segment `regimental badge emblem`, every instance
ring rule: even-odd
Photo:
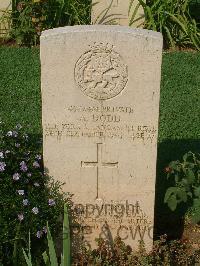
[[[120,94],[124,89],[127,83],[128,77],[128,67],[123,61],[122,57],[114,50],[112,45],[106,44],[97,44],[95,43],[87,52],[80,56],[76,64],[75,69],[75,80],[77,85],[84,94],[94,99],[99,100],[105,100],[110,99]]]

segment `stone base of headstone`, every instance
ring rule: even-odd
[[[139,2],[138,0],[133,1],[131,8],[130,7],[130,0],[93,0],[93,4],[94,4],[92,8],[91,20],[92,24],[101,24],[114,25],[112,24],[126,26],[138,27],[143,28],[145,19],[144,16],[144,10],[142,6],[140,5],[133,19],[133,14],[135,9],[136,9]]]

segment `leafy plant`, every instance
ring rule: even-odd
[[[61,256],[61,262],[60,266],[70,266],[71,264],[71,259],[70,244],[71,246],[70,239],[70,232],[69,221],[67,205],[66,203],[64,206],[64,211],[63,230],[63,252]],[[46,265],[53,266],[58,266],[58,261],[57,259],[55,247],[48,223],[47,224],[47,230],[48,248],[49,250],[47,254],[46,250],[43,254],[43,258]],[[28,254],[27,255],[23,248],[23,252],[27,265],[28,266],[32,266],[31,250],[30,245],[30,236],[29,238]]]
[[[13,1],[13,24],[11,32],[12,37],[16,40],[17,44],[22,45],[36,45],[39,43],[39,39],[42,29],[43,31],[46,27],[47,14],[48,10],[47,11],[48,6],[47,5],[48,1],[46,0],[33,0],[19,1],[15,0],[17,1]]]
[[[37,45],[39,42],[39,38],[42,31],[48,29],[64,26],[70,25],[89,24],[90,20],[91,1],[89,0],[81,1],[83,0],[31,0],[19,1],[15,0],[17,1],[13,1],[13,25],[11,33],[13,37],[19,45],[23,44],[28,45]]]
[[[50,221],[49,225],[56,235],[60,230],[61,226],[59,221],[65,200],[64,197],[66,195],[60,193],[61,183],[54,181],[44,172],[41,153],[40,155],[41,143],[37,141],[32,137],[27,135],[23,130],[19,124],[14,129],[9,131],[5,129],[2,122],[0,125],[0,222],[1,226],[0,235],[0,262],[12,265],[23,265],[23,256],[21,250],[27,243],[28,234],[30,231],[30,236],[34,247],[33,252],[33,256],[38,262],[42,259],[40,251],[46,248],[46,232],[47,234],[46,221]]]
[[[29,246],[28,250],[28,254],[27,255],[24,249],[21,250],[23,250],[23,254],[25,259],[28,266],[32,266],[34,264],[32,264],[31,249],[31,244],[30,235],[30,231],[29,234],[29,239],[28,248]]]
[[[195,252],[187,241],[177,240],[171,241],[167,241],[167,236],[165,235],[161,236],[159,240],[155,241],[151,252],[148,253],[145,251],[143,243],[140,243],[137,251],[126,245],[120,238],[116,238],[112,246],[108,245],[107,241],[102,239],[98,239],[98,246],[95,250],[81,254],[74,259],[74,265],[79,266],[85,265],[86,266],[98,266],[102,265],[111,266],[134,266],[175,266],[179,265],[180,266],[185,265],[190,266],[194,265],[194,263],[200,261],[198,256],[199,252]]]
[[[168,188],[165,195],[164,202],[168,204],[169,208],[173,211],[175,211],[179,203],[187,203],[190,208],[191,206],[192,210],[192,218],[194,222],[200,222],[200,154],[195,154],[191,152],[187,152],[183,157],[183,162],[177,161],[172,161],[166,169],[167,173],[167,177],[174,185]]]
[[[136,7],[131,19],[130,24],[131,26],[135,21],[143,20],[143,15],[135,20],[136,13],[140,5],[143,7],[145,15],[145,22],[144,27],[150,30],[158,31],[162,33],[164,37],[165,45],[168,47],[175,48],[176,46],[185,47],[191,47],[200,50],[200,29],[198,26],[196,21],[191,17],[189,9],[190,4],[191,0],[151,0],[146,2],[142,0],[137,0],[140,2]],[[132,6],[134,1],[131,1]],[[130,11],[131,5],[129,9]]]
[[[64,211],[63,230],[63,252],[61,255],[61,262],[60,266],[70,266],[71,264],[71,259],[70,244],[71,246],[70,239],[70,234],[69,219],[67,206],[65,203],[64,207]],[[43,255],[44,260],[46,265],[54,266],[58,266],[58,263],[56,255],[55,246],[49,229],[47,234],[49,251],[47,256],[47,252],[44,252]],[[47,223],[47,228],[49,228],[48,226],[48,224]],[[50,265],[49,263],[50,261]]]

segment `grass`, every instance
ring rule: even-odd
[[[175,140],[176,139],[200,139],[200,107],[199,103],[200,91],[200,53],[186,52],[178,52],[172,53],[164,54],[163,58],[162,77],[161,91],[160,114],[159,141],[161,142],[167,139]]]
[[[180,159],[184,153],[190,150],[200,152],[200,106],[199,102],[200,96],[200,52],[175,52],[173,53],[163,53],[163,59],[162,74],[160,108],[160,116],[157,173],[156,196],[156,220],[155,222],[158,234],[163,233],[168,233],[166,228],[174,227],[174,232],[178,233],[181,227],[179,221],[174,219],[175,215],[180,216],[180,213],[170,213],[166,206],[163,206],[163,201],[165,190],[168,185],[163,171],[164,167],[172,160]],[[19,122],[25,127],[27,132],[36,135],[41,135],[41,109],[40,86],[40,71],[39,50],[36,48],[32,49],[26,48],[16,48],[0,47],[0,110],[0,117],[6,124],[9,130]],[[170,219],[174,221],[172,225]]]
[[[6,48],[0,47],[0,117],[6,124],[8,127],[13,127],[16,123],[20,123],[27,128],[27,133],[37,134],[41,133],[41,109],[40,86],[40,70],[39,51],[38,49],[18,48]]]

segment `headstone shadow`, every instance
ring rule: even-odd
[[[170,181],[167,178],[167,174],[165,173],[165,169],[171,161],[182,160],[183,155],[188,152],[191,151],[195,153],[200,153],[200,140],[191,139],[185,140],[187,139],[179,140],[172,140],[168,139],[158,144],[157,169],[156,187],[155,206],[155,219],[154,239],[158,239],[159,235],[167,234],[169,239],[176,239],[181,237],[183,232],[184,220],[184,215],[187,210],[187,205],[182,205],[178,206],[176,211],[172,212],[164,202],[164,197],[166,190],[170,185]]]

